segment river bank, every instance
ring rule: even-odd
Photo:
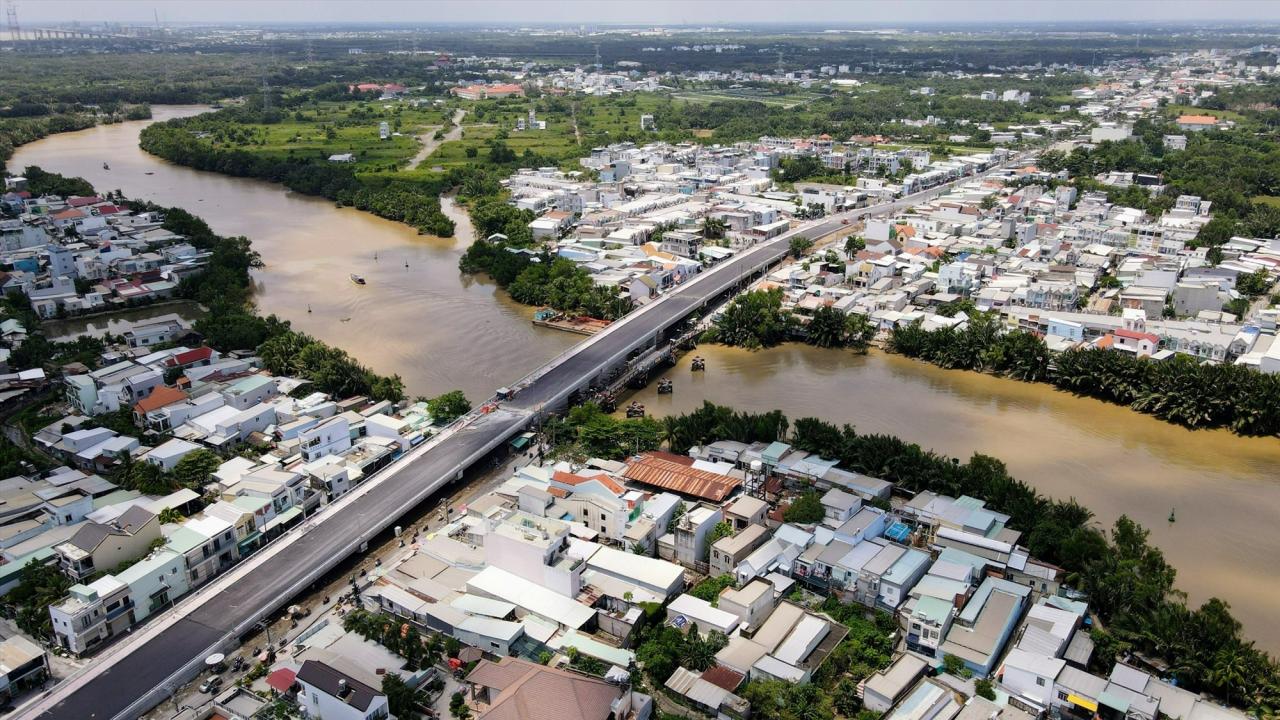
[[[1273,651],[1280,648],[1280,629],[1269,621],[1280,614],[1280,598],[1271,591],[1280,580],[1273,558],[1280,554],[1280,484],[1275,477],[1280,441],[1232,436],[1224,431],[1192,431],[1116,406],[1059,392],[1048,386],[938,368],[901,357],[787,345],[755,353],[707,345],[697,351],[709,360],[707,373],[690,374],[687,358],[669,374],[676,382],[673,396],[656,396],[656,383],[638,395],[653,415],[685,411],[707,399],[747,410],[783,409],[792,418],[811,416],[852,423],[865,432],[887,432],[962,458],[980,450],[1006,461],[1014,475],[1055,497],[1078,497],[1106,524],[1124,512],[1146,525],[1180,573],[1179,585],[1198,600],[1215,593],[1229,600],[1251,636]],[[456,238],[420,237],[412,228],[255,180],[232,178],[172,165],[139,150],[136,137],[146,122],[132,122],[52,136],[19,148],[12,166],[39,165],[48,170],[85,177],[102,190],[121,188],[127,196],[182,207],[203,217],[218,234],[248,236],[267,265],[253,274],[258,311],[289,319],[297,329],[347,351],[377,372],[401,374],[409,394],[435,395],[458,387],[476,399],[525,374],[579,340],[572,334],[532,326],[532,308],[516,304],[490,281],[460,274],[457,261],[472,239],[461,209],[446,201],[441,208],[457,222]],[[204,107],[154,107],[156,120],[201,112]],[[353,271],[368,278],[367,286],[355,286],[346,279]],[[1172,507],[1178,508],[1178,523],[1166,523]]]
[[[944,370],[919,361],[871,350],[865,357],[846,350],[824,350],[796,343],[755,352],[715,345],[701,345],[661,377],[674,379],[674,394],[658,395],[656,381],[625,399],[639,400],[654,417],[687,412],[707,401],[757,412],[781,408],[791,419],[812,416],[854,425],[862,433],[888,433],[964,460],[977,451],[1005,460],[1012,474],[1053,498],[1074,498],[1093,510],[1104,527],[1124,513],[1151,529],[1152,540],[1179,570],[1178,584],[1195,602],[1216,595],[1228,600],[1248,635],[1273,652],[1280,649],[1280,630],[1270,620],[1280,615],[1280,598],[1270,591],[1277,581],[1272,559],[1280,554],[1280,534],[1270,530],[1280,509],[1280,487],[1273,470],[1280,462],[1280,443],[1273,439],[1240,437],[1223,430],[1189,430],[1121,407],[1032,384],[973,372]],[[707,359],[707,372],[690,372],[693,354]],[[1167,522],[1172,508],[1177,508],[1177,523]]]
[[[455,222],[455,238],[420,236],[413,228],[318,198],[301,195],[264,181],[228,177],[177,166],[139,150],[137,136],[147,123],[207,111],[205,106],[155,106],[153,121],[123,123],[53,136],[18,148],[11,166],[34,166],[85,178],[103,190],[120,188],[126,196],[185,208],[205,219],[217,234],[249,236],[266,266],[254,271],[254,299],[259,311],[290,320],[294,328],[351,353],[378,373],[402,375],[409,394],[433,396],[460,387],[471,397],[487,397],[498,387],[529,372],[578,340],[572,335],[531,325],[534,308],[517,304],[489,280],[460,274],[457,262],[474,236],[467,213],[446,196],[441,210]],[[357,286],[347,280],[352,272],[366,277],[367,285]]]

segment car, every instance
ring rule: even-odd
[[[850,223],[849,219],[846,218],[841,221],[842,223],[842,225],[847,225]]]
[[[199,690],[202,693],[215,693],[222,687],[222,678],[218,675],[213,675],[208,678],[200,685]]]

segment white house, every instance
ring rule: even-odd
[[[307,659],[297,672],[296,679],[300,686],[298,700],[306,716],[318,720],[380,720],[390,715],[387,697],[377,690],[323,662]]]

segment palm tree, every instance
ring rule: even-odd
[[[705,239],[719,239],[724,237],[728,228],[726,221],[722,218],[708,216],[703,219],[702,224],[702,232]]]

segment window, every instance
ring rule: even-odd
[[[1068,693],[1060,690],[1057,694],[1058,699],[1062,701],[1068,701]]]
[[[1042,687],[1046,685],[1046,680],[1042,677],[1037,677],[1036,680],[1037,685]]]

